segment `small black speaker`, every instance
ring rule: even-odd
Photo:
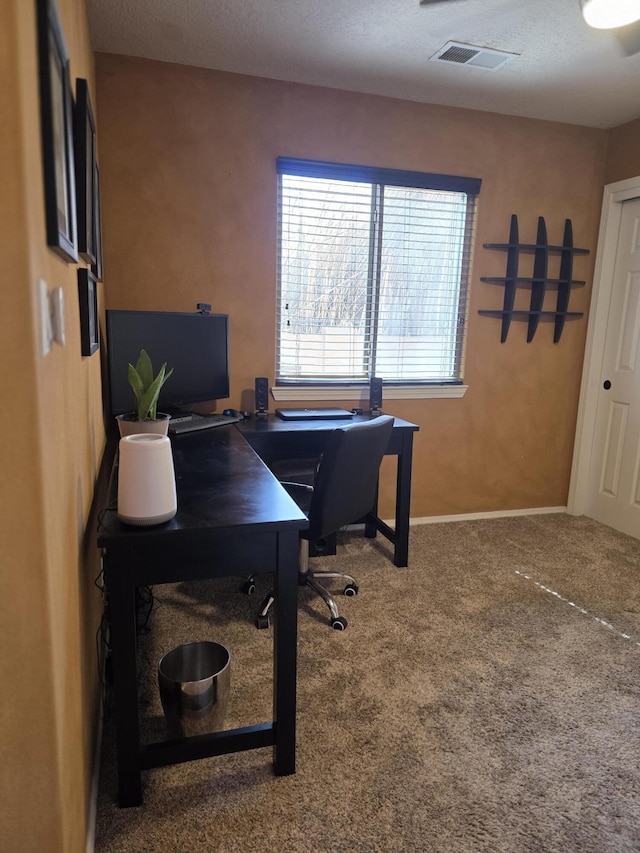
[[[370,382],[370,392],[369,405],[371,413],[377,413],[381,412],[382,406],[382,378],[371,377]]]
[[[258,414],[266,413],[268,409],[269,399],[269,381],[267,377],[257,377],[255,380],[255,409]]]

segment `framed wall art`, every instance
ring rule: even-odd
[[[83,356],[90,356],[99,349],[99,329],[97,299],[97,280],[93,273],[85,268],[78,268],[78,284],[80,315],[81,337],[81,352]]]
[[[74,146],[77,211],[77,246],[79,255],[86,261],[92,264],[96,263],[96,238],[97,234],[96,221],[96,130],[88,84],[85,79],[76,78],[76,98],[74,112]]]
[[[76,201],[72,116],[72,98],[70,86],[69,59],[55,0],[37,0],[38,55],[42,144],[47,244],[66,260],[77,261]]]
[[[94,212],[95,238],[94,242],[95,248],[95,259],[92,265],[92,271],[98,281],[103,281],[103,264],[102,231],[101,200],[99,167],[98,169],[97,163],[94,168],[94,184],[95,188],[94,203],[95,207]]]

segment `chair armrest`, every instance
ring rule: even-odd
[[[288,486],[302,489],[306,491],[313,492],[315,488],[311,485],[301,483],[286,481],[280,481],[282,485],[286,487]]]

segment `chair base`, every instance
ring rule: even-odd
[[[311,572],[307,571],[299,573],[299,586],[310,586],[324,601],[330,612],[330,625],[336,630],[345,630],[348,624],[346,619],[340,615],[335,599],[327,589],[318,581],[322,580],[339,578],[345,580],[346,584],[343,591],[346,596],[355,596],[358,592],[358,586],[354,578],[347,574],[339,572],[321,571]],[[269,615],[275,599],[274,591],[270,590],[262,600],[256,620],[256,628],[265,629],[269,627],[270,623]],[[251,586],[255,589],[253,578],[248,578],[243,587],[243,591],[248,592]]]

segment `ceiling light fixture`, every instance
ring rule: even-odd
[[[611,29],[625,26],[640,20],[640,0],[580,0],[584,19],[589,26],[598,29]]]

